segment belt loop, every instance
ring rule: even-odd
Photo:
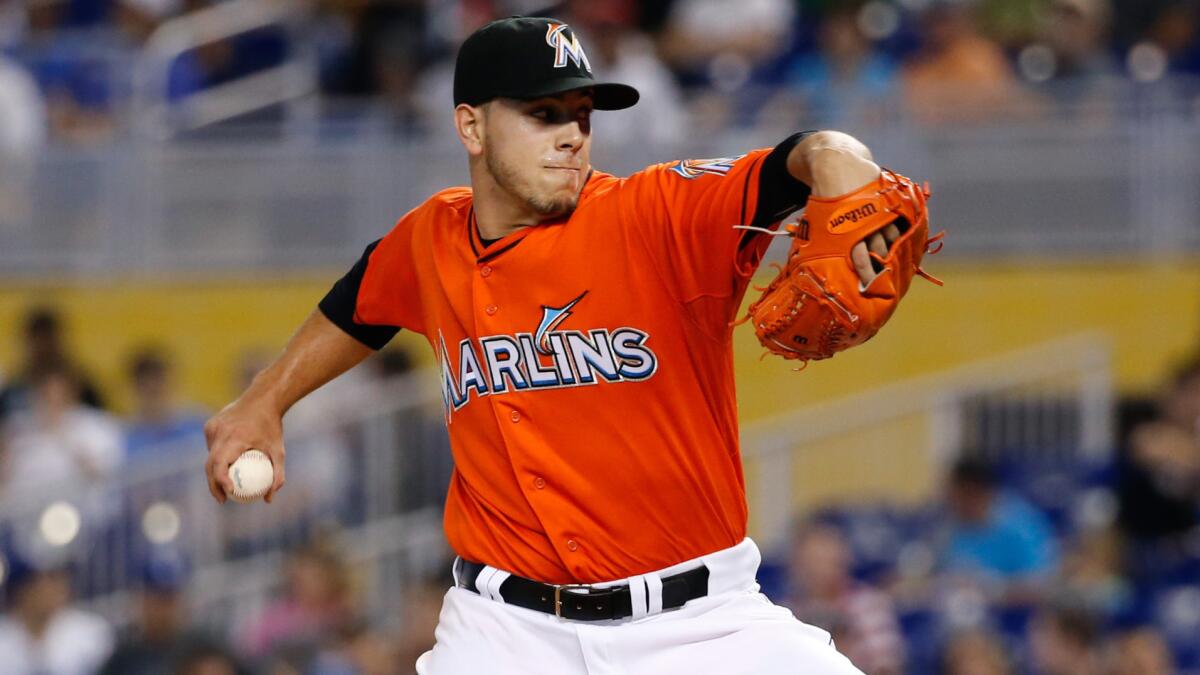
[[[645,575],[639,575],[628,578],[631,604],[631,619],[636,620],[647,616],[648,612],[648,595]]]
[[[506,602],[500,592],[500,587],[503,582],[508,579],[511,573],[501,570],[495,570],[495,573],[489,579],[487,583],[488,592],[493,599],[502,603]]]
[[[647,585],[648,605],[647,612],[651,615],[656,615],[662,613],[663,609],[662,581],[657,573],[650,573],[643,576]]]
[[[483,597],[492,600],[498,600],[492,596],[489,587],[489,582],[491,578],[498,570],[489,566],[485,566],[480,572],[475,581],[475,586],[478,593]]]

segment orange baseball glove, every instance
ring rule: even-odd
[[[759,340],[769,351],[789,359],[821,360],[871,339],[889,319],[917,274],[940,286],[942,282],[924,272],[920,266],[924,253],[940,251],[943,232],[930,239],[926,200],[930,194],[928,186],[918,187],[908,178],[885,169],[879,178],[852,193],[834,198],[810,198],[799,224],[787,226],[785,232],[793,237],[788,259],[759,299],[750,306],[747,319],[752,321]],[[894,223],[901,234],[890,246],[887,257],[870,253],[877,276],[864,288],[850,256],[852,247]]]

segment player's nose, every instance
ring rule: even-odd
[[[557,148],[562,150],[577,151],[581,148],[587,135],[586,122],[574,121],[564,125],[557,140]]]

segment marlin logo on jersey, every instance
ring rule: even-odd
[[[671,170],[686,179],[693,179],[706,174],[725,176],[733,167],[735,163],[746,155],[741,155],[736,157],[709,159],[696,159],[679,161]]]
[[[479,397],[521,391],[639,381],[651,378],[658,370],[658,357],[646,344],[650,337],[646,332],[630,327],[612,329],[556,330],[572,314],[572,309],[587,295],[586,291],[560,307],[542,305],[542,319],[534,332],[463,339],[451,350],[440,330],[435,348],[440,367],[443,398],[448,422],[452,412],[468,404],[472,390]]]
[[[573,32],[568,33],[569,27],[565,24],[550,22],[548,26],[546,37],[546,43],[555,50],[554,68],[566,68],[568,57],[578,69],[581,65],[590,73],[592,70],[587,57],[581,45]]]

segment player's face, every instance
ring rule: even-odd
[[[574,209],[590,168],[590,118],[593,108],[592,96],[585,90],[528,101],[498,99],[488,104],[483,147],[487,168],[500,187],[538,215],[549,218],[568,214]]]

